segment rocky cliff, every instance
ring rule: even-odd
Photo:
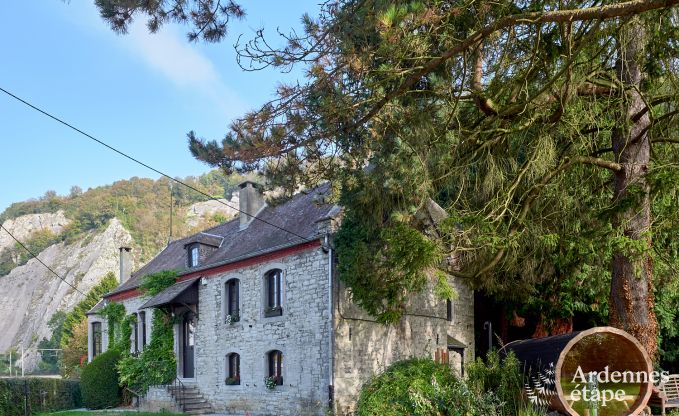
[[[15,237],[21,241],[25,241],[38,231],[47,230],[54,234],[60,234],[71,221],[65,217],[63,209],[53,213],[45,213],[24,215],[15,219],[9,219],[2,224],[5,229],[12,233]],[[5,232],[0,232],[0,252],[15,246],[15,241]]]
[[[87,294],[110,271],[117,276],[119,267],[118,248],[123,245],[132,247],[132,256],[139,266],[163,249],[167,243],[172,218],[171,238],[178,238],[215,225],[234,216],[238,211],[216,201],[206,201],[202,195],[180,186],[170,187],[169,180],[162,178],[157,180],[135,177],[84,191],[80,190],[63,196],[47,191],[43,197],[12,203],[0,216],[0,223],[49,266],[81,292]],[[62,281],[34,259],[4,231],[0,230],[0,367],[4,364],[8,350],[30,350],[30,357],[26,359],[27,370],[32,369],[38,360],[35,349],[43,338],[49,341],[52,334],[48,323],[57,311],[69,313],[84,296]],[[190,177],[181,179],[206,194],[227,196],[222,202],[238,208],[238,184],[244,179],[239,176],[225,177],[221,172],[213,171],[197,177]],[[170,210],[170,188],[173,196]]]
[[[195,203],[188,207],[186,211],[186,223],[190,228],[194,228],[200,226],[202,221],[213,218],[217,215],[221,216],[224,219],[229,219],[238,215],[239,201],[239,196],[235,192],[230,200],[225,199],[211,200]]]
[[[37,363],[38,357],[35,347],[42,338],[50,338],[51,334],[48,322],[56,310],[69,311],[84,297],[51,272],[36,260],[32,259],[25,264],[15,268],[7,275],[0,278],[0,353],[15,347],[18,351],[22,347],[29,352],[25,358],[26,370],[30,371]],[[118,254],[118,247],[131,244],[133,238],[115,217],[103,231],[89,233],[72,244],[60,243],[52,245],[37,255],[41,260],[82,293],[88,293],[102,278],[109,271],[117,272],[119,263]],[[27,239],[36,231],[48,229],[57,235],[68,222],[61,211],[54,214],[33,214],[6,221],[3,225],[19,239]],[[0,231],[0,249],[13,246],[13,240],[4,232]]]

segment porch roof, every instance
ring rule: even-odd
[[[141,309],[171,305],[196,304],[198,301],[198,292],[196,284],[201,278],[195,278],[185,281],[179,282],[167,288],[151,298],[143,304],[140,308]]]
[[[106,301],[103,299],[102,299],[93,307],[87,313],[86,311],[86,315],[93,315],[98,314],[98,313],[105,305]]]
[[[454,337],[448,334],[447,337],[447,341],[448,349],[466,349],[467,347],[468,346]]]

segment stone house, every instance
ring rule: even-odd
[[[238,218],[191,236],[172,242],[150,262],[131,275],[129,269],[129,248],[121,248],[121,284],[88,313],[89,329],[89,360],[108,348],[107,323],[96,311],[107,302],[122,302],[128,314],[137,314],[137,322],[132,333],[132,349],[139,352],[150,341],[152,308],[159,308],[175,316],[175,346],[178,380],[173,387],[154,387],[147,394],[144,406],[151,409],[183,407],[187,412],[244,415],[325,415],[330,407],[337,416],[353,412],[362,384],[397,360],[413,357],[434,357],[437,352],[452,350],[449,364],[459,371],[464,361],[474,359],[473,294],[464,284],[450,278],[460,297],[453,302],[436,298],[431,287],[411,302],[407,315],[398,325],[382,326],[352,302],[350,293],[337,278],[332,239],[341,218],[341,207],[324,202],[327,185],[296,195],[286,203],[273,207],[267,206],[256,183],[245,182],[240,185]],[[170,269],[180,272],[176,284],[150,299],[139,291],[139,284],[145,275]]]

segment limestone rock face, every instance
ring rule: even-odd
[[[48,270],[34,258],[24,265],[14,268],[10,273],[0,279],[0,354],[12,348],[28,350],[25,360],[26,371],[33,369],[39,360],[39,355],[35,349],[42,338],[48,338],[52,335],[47,323],[57,310],[68,312],[85,297]],[[68,245],[62,242],[51,246],[37,255],[40,259],[68,282],[86,294],[99,283],[106,273],[113,272],[117,275],[119,266],[119,246],[131,245],[132,237],[115,217],[103,232],[90,234],[72,244]],[[62,213],[52,214],[38,214],[18,218],[12,222],[10,231],[16,232],[16,238],[30,237],[30,230],[36,231],[42,228],[48,228],[54,232],[59,232],[67,222]]]
[[[34,233],[41,230],[48,230],[55,234],[59,234],[71,221],[64,216],[64,211],[60,210],[55,213],[49,213],[31,214],[8,220],[3,223],[3,227],[5,228],[21,241],[28,239]],[[0,253],[7,248],[14,247],[15,241],[4,231],[0,233]]]
[[[223,215],[228,218],[232,218],[238,215],[239,201],[238,193],[234,193],[230,200],[225,199],[213,200],[195,203],[188,207],[186,215],[186,224],[190,227],[196,227],[204,219],[209,218],[217,214]]]

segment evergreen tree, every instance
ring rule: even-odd
[[[346,207],[345,220],[337,236],[342,278],[353,290],[354,299],[386,323],[396,321],[404,312],[405,299],[422,288],[435,265],[502,299],[538,305],[546,318],[570,299],[570,310],[609,312],[610,323],[634,334],[652,355],[656,355],[658,330],[653,286],[676,278],[669,271],[678,265],[677,245],[671,237],[678,232],[677,205],[677,113],[677,82],[679,18],[675,0],[633,0],[618,2],[604,0],[483,2],[470,0],[424,1],[345,0],[324,2],[319,18],[303,17],[305,33],[285,35],[282,48],[270,48],[262,33],[240,47],[240,64],[249,68],[307,66],[306,83],[279,87],[277,98],[233,124],[223,141],[206,141],[189,132],[189,147],[195,157],[228,172],[263,169],[272,183],[293,191],[299,184],[312,185],[328,178],[335,181],[341,203]],[[449,218],[433,221],[431,211],[443,206]]]
[[[233,18],[241,19],[245,13],[241,6],[232,1],[196,0],[147,1],[141,0],[95,0],[101,16],[108,22],[113,30],[120,33],[127,33],[128,27],[137,13],[148,15],[147,26],[151,32],[155,32],[164,24],[169,22],[190,23],[194,29],[187,34],[188,40],[202,39],[206,41],[218,41],[223,39],[227,32],[229,21]]]

